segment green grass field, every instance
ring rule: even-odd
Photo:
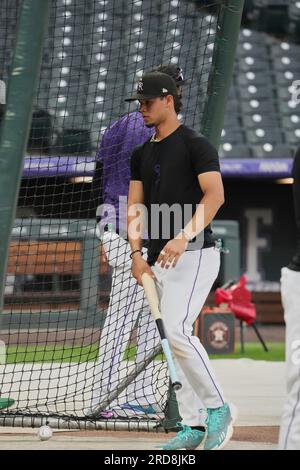
[[[270,351],[266,352],[264,351],[260,343],[245,343],[245,352],[241,354],[241,349],[239,344],[237,345],[235,354],[221,355],[215,355],[209,356],[213,359],[228,358],[248,358],[256,360],[273,361],[285,361],[285,343],[268,343],[267,345]]]
[[[96,360],[98,355],[98,344],[97,343],[83,347],[79,347],[45,346],[41,345],[37,346],[20,346],[7,348],[6,361],[7,364],[26,363],[72,362],[76,363]],[[223,358],[227,359],[232,358],[248,358],[256,360],[277,361],[284,361],[284,343],[269,343],[269,352],[265,352],[259,343],[246,343],[245,347],[246,351],[243,355],[240,350],[240,346],[238,343],[235,354],[221,355],[211,355],[211,359],[216,359]],[[124,359],[133,360],[136,352],[136,347],[131,347],[126,350]],[[159,355],[157,359],[162,358]]]

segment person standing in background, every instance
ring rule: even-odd
[[[281,290],[282,302],[284,309],[284,315],[286,326],[286,359],[287,397],[283,412],[280,430],[279,445],[279,450],[300,450],[300,146],[295,156],[292,175],[294,179],[293,187],[294,203],[296,220],[298,231],[298,244],[296,252],[287,267],[283,267],[281,273]]]

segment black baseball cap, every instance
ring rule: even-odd
[[[175,97],[178,96],[175,80],[169,75],[165,73],[154,71],[156,72],[145,73],[139,81],[137,85],[137,90],[136,94],[132,96],[125,99],[125,101],[146,100],[164,96],[171,95]]]
[[[151,71],[155,71],[160,72],[170,75],[176,82],[176,84],[181,86],[187,84],[191,83],[191,79],[184,79],[183,72],[182,68],[177,65],[173,64],[163,64],[156,67]]]

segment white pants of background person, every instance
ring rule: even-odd
[[[98,361],[96,365],[91,407],[92,409],[98,405],[107,393],[113,392],[124,376],[124,354],[133,329],[138,320],[136,362],[138,363],[144,360],[154,348],[159,340],[155,323],[151,317],[148,304],[145,299],[143,290],[132,276],[131,271],[130,246],[128,242],[113,231],[106,231],[99,237],[105,251],[109,264],[113,269],[110,299],[104,326],[101,332],[99,348],[100,352]],[[156,405],[154,390],[154,361],[127,387],[125,401],[131,404],[143,406]],[[147,249],[143,249],[145,258]],[[113,402],[112,407],[117,403]]]
[[[225,401],[222,389],[216,378],[209,361],[208,356],[198,337],[193,336],[193,326],[205,302],[219,271],[220,261],[220,252],[213,247],[194,251],[187,251],[182,254],[175,268],[164,269],[159,265],[155,264],[152,268],[155,274],[160,303],[161,312],[166,332],[174,358],[179,378],[182,384],[182,389],[176,395],[180,413],[185,424],[192,426],[204,424],[202,420],[195,423],[200,410],[204,408],[217,408],[223,405]]]
[[[282,301],[286,326],[286,363],[287,385],[287,397],[283,412],[279,440],[279,449],[284,450],[300,450],[300,272],[291,270],[285,267],[281,270],[281,289]]]

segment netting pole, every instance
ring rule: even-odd
[[[2,311],[8,249],[11,232],[17,201],[23,167],[23,162],[31,121],[33,102],[38,81],[42,56],[43,40],[48,21],[50,0],[24,0],[21,2],[16,42],[8,88],[5,113],[2,125],[0,139],[0,312]]]
[[[214,49],[212,66],[207,89],[207,94],[201,127],[201,131],[216,148],[219,148],[220,139],[223,125],[227,99],[231,82],[236,48],[238,41],[242,15],[244,4],[244,0],[225,0],[222,4],[217,29]]]
[[[216,37],[213,56],[213,62],[208,84],[207,93],[203,116],[201,123],[201,133],[218,149],[224,120],[227,99],[231,82],[233,68],[236,48],[238,41],[242,15],[244,4],[244,0],[223,0],[217,26]],[[180,421],[180,417],[174,390],[169,390],[169,397],[163,426],[166,430],[174,428],[174,423]]]

